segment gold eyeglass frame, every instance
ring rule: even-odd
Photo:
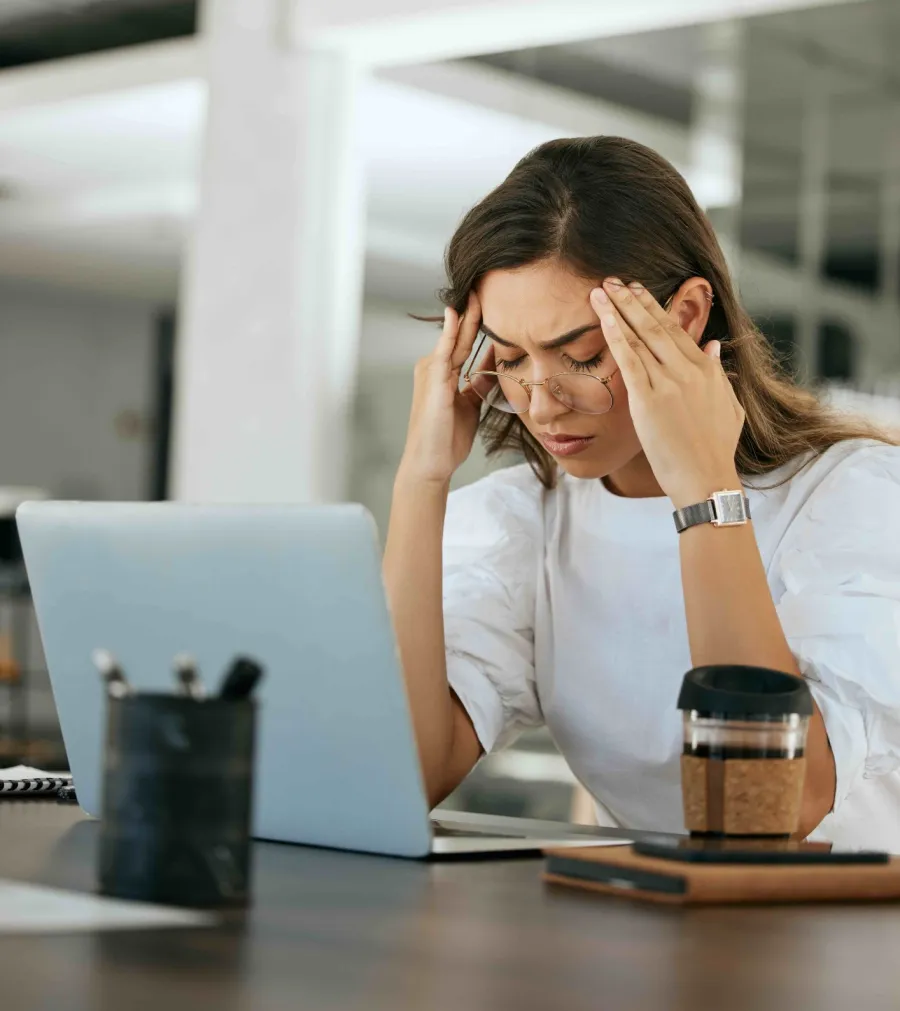
[[[599,416],[612,410],[615,403],[613,391],[609,387],[610,381],[621,371],[617,368],[608,376],[603,378],[585,373],[572,372],[572,371],[556,373],[537,383],[529,383],[510,374],[493,371],[476,371],[473,376],[493,376],[498,382],[501,378],[514,380],[525,390],[530,406],[532,398],[532,391],[535,387],[543,386],[553,379],[562,376],[578,375],[599,382],[605,386],[610,398],[610,406],[603,411],[598,413],[580,411],[567,405],[556,396],[548,386],[548,391],[556,400],[575,412]],[[475,390],[472,381],[472,370],[487,339],[487,334],[482,334],[481,340],[463,376],[464,381]],[[703,293],[711,307],[714,302],[714,294],[704,289]],[[674,291],[665,302],[662,309],[668,311],[675,296]],[[527,412],[503,412],[518,416]],[[493,409],[502,411],[502,408],[493,407]],[[486,403],[480,396],[475,389],[476,394]]]
[[[519,384],[525,391],[530,406],[532,398],[532,390],[537,387],[542,386],[559,377],[577,376],[596,381],[605,386],[610,399],[609,407],[600,412],[588,412],[580,411],[570,406],[556,396],[551,387],[546,387],[551,396],[570,410],[595,416],[599,416],[612,410],[615,402],[613,391],[609,388],[609,383],[619,371],[618,367],[609,376],[601,377],[572,371],[556,373],[539,382],[530,383],[508,373],[484,370],[472,372],[474,365],[488,336],[482,333],[481,340],[463,377],[464,381],[475,389],[472,383],[472,377],[485,376],[495,377],[499,386],[500,379],[510,379]],[[501,412],[519,416],[527,412],[505,411]],[[501,411],[502,409],[489,404],[488,406]]]

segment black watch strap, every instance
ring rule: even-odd
[[[689,527],[700,524],[713,522],[716,518],[714,506],[710,500],[706,500],[674,511],[674,520],[676,529],[679,534]]]
[[[746,524],[750,519],[750,502],[739,490],[724,490],[715,493],[707,500],[674,511],[673,516],[677,532],[681,533],[690,527],[701,524],[710,523],[716,526],[729,526]]]

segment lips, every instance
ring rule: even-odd
[[[553,434],[544,433],[539,436],[540,440],[550,454],[556,456],[570,456],[581,452],[591,444],[594,438],[593,436],[581,436],[563,433]]]

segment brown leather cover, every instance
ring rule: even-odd
[[[622,872],[617,880],[604,883],[548,870],[544,875],[545,881],[602,893],[659,903],[682,905],[729,903],[783,903],[825,901],[882,901],[900,898],[900,858],[892,857],[886,864],[828,865],[701,864],[646,857],[633,853],[630,846],[615,846],[547,850],[550,868],[558,861],[573,860],[580,864],[594,865],[604,873]],[[684,890],[675,892],[640,887],[641,873],[659,876],[671,887]]]

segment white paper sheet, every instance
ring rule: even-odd
[[[84,893],[73,892],[0,879],[0,934],[23,933],[36,933],[210,926],[216,921],[212,915],[193,911],[104,898]]]
[[[71,774],[66,772],[45,771],[22,765],[12,767],[0,768],[0,780],[19,781],[26,779],[49,778],[67,778],[71,779]]]

